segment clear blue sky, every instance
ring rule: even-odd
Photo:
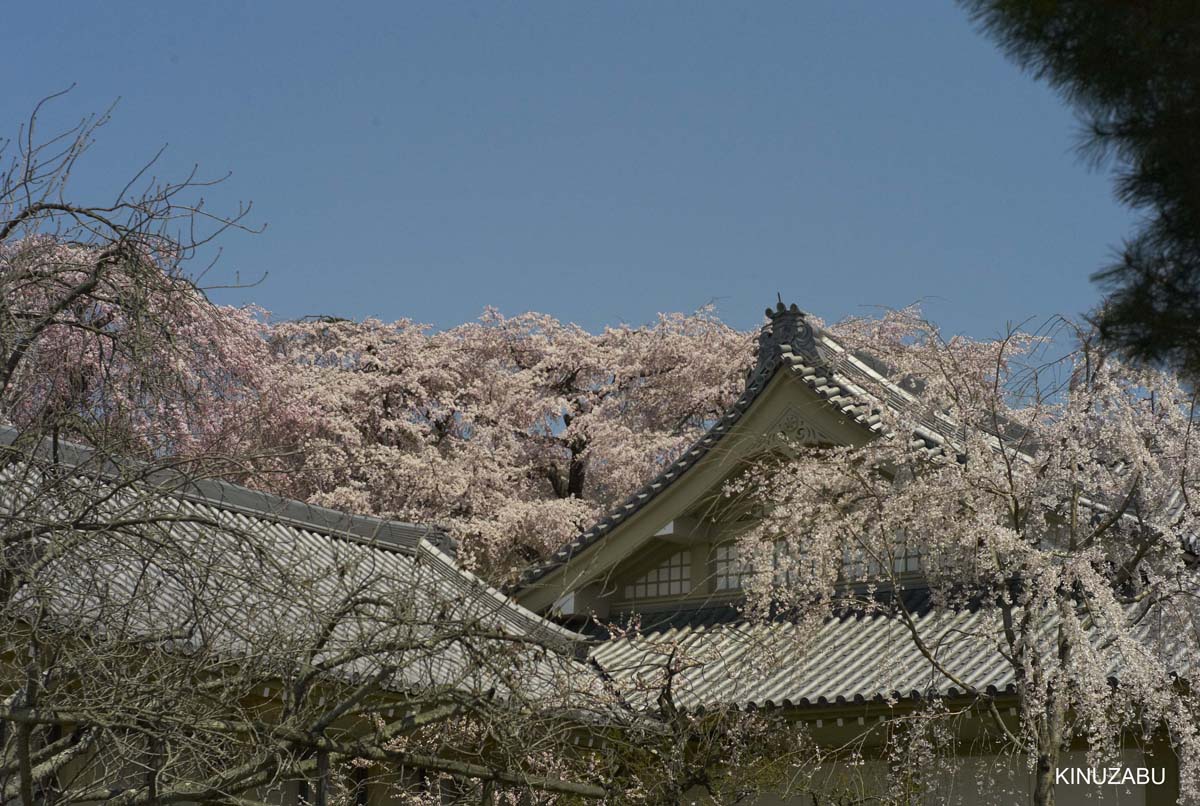
[[[0,46],[0,130],[13,133],[39,96],[76,81],[77,89],[55,108],[60,118],[122,101],[77,184],[80,199],[107,199],[141,160],[169,142],[165,167],[177,171],[197,161],[210,175],[232,170],[233,177],[210,197],[215,205],[251,198],[265,234],[228,236],[213,282],[268,275],[257,288],[214,293],[221,302],[257,302],[284,318],[308,314],[415,319],[445,327],[473,318],[488,304],[512,314],[533,308],[594,329],[607,323],[648,321],[659,310],[689,310],[713,300],[727,322],[753,327],[777,292],[828,319],[924,299],[928,312],[948,329],[984,337],[1030,315],[1083,312],[1098,298],[1087,278],[1129,228],[1133,217],[1114,203],[1107,174],[1091,171],[1074,157],[1074,118],[1056,97],[1005,61],[950,2],[624,3],[41,2],[7,6]]]

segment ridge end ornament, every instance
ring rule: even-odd
[[[827,363],[817,344],[815,329],[808,321],[805,313],[794,303],[789,305],[784,303],[781,295],[777,294],[778,300],[774,308],[766,308],[765,313],[768,321],[759,332],[756,365],[747,376],[747,386],[759,375],[773,372],[780,362],[785,352],[798,356],[813,366],[823,366]]]

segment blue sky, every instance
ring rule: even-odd
[[[918,301],[948,330],[986,337],[1025,317],[1087,311],[1098,297],[1087,276],[1104,262],[1134,219],[1113,201],[1109,178],[1074,158],[1075,120],[1057,98],[1008,63],[952,3],[306,3],[41,3],[6,8],[0,71],[9,79],[0,101],[0,130],[13,133],[39,96],[76,82],[76,89],[51,113],[59,121],[122,100],[76,183],[78,200],[107,199],[145,158],[167,142],[162,169],[170,175],[198,163],[208,175],[233,174],[208,196],[218,207],[251,198],[263,235],[228,235],[212,283],[267,277],[254,288],[213,292],[220,302],[256,302],[283,318],[308,314],[417,319],[443,328],[475,317],[489,304],[509,314],[536,309],[588,327],[649,321],[657,311],[691,310],[713,300],[726,321],[754,327],[777,292],[827,319]]]

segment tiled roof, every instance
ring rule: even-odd
[[[54,511],[64,525],[44,539],[70,548],[44,567],[27,594],[31,603],[46,600],[66,628],[104,631],[114,624],[133,633],[182,635],[180,650],[199,640],[218,654],[255,657],[265,651],[312,646],[326,623],[335,624],[315,661],[357,654],[363,647],[382,647],[334,667],[339,675],[355,678],[391,667],[397,670],[383,685],[396,689],[437,685],[503,690],[472,657],[493,641],[498,653],[521,652],[529,690],[575,675],[584,689],[592,672],[582,660],[587,639],[529,611],[459,566],[434,527],[337,512],[215,481],[191,481],[171,471],[122,473],[112,462],[90,461],[86,448],[69,447],[65,463],[74,468],[48,496],[43,462],[7,464],[0,502],[10,518],[17,510]],[[94,525],[76,542],[66,534],[78,510]],[[0,442],[12,442],[12,433],[0,433]]]
[[[760,332],[756,366],[748,373],[744,391],[719,420],[662,472],[637,490],[587,530],[560,548],[546,560],[526,569],[511,590],[521,590],[565,564],[573,557],[598,542],[678,479],[715,447],[743,416],[779,371],[787,371],[807,385],[840,414],[871,432],[878,433],[883,427],[878,411],[881,401],[860,386],[870,380],[886,389],[887,405],[899,407],[907,404],[912,397],[897,385],[888,381],[862,361],[852,356],[827,333],[814,327],[796,305],[786,306],[781,301],[777,307],[766,311],[769,322]],[[923,421],[914,437],[934,450],[956,434],[954,425],[948,421]]]
[[[746,619],[728,607],[680,612],[629,637],[615,637],[598,644],[591,656],[637,705],[649,707],[657,697],[669,662],[681,668],[672,681],[677,706],[696,711],[717,708],[827,707],[921,699],[928,696],[997,695],[1014,692],[1013,670],[999,650],[1001,632],[997,610],[931,608],[926,590],[906,592],[904,601],[929,649],[968,689],[959,689],[921,653],[901,618],[885,613],[847,613],[825,620],[814,634],[786,620]],[[1115,659],[1105,673],[1111,680],[1119,675],[1119,664]]]
[[[248,536],[263,541],[282,556],[291,556],[295,565],[363,568],[363,574],[376,574],[381,584],[407,596],[421,590],[427,597],[428,607],[451,602],[460,608],[456,618],[477,620],[516,635],[530,637],[542,645],[575,655],[583,637],[528,610],[462,567],[449,549],[450,539],[436,527],[341,512],[267,494],[219,481],[203,481],[190,484],[178,491],[178,513],[203,520],[229,523],[232,537]],[[211,527],[202,536],[206,539],[220,538]],[[347,589],[364,581],[351,579],[341,585]]]

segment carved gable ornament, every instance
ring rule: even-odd
[[[825,445],[836,444],[837,440],[821,429],[804,416],[798,407],[793,406],[788,408],[767,430],[761,440],[761,451],[781,450],[786,452],[788,445]]]

